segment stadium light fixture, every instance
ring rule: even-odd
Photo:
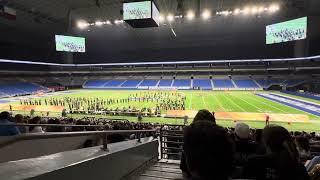
[[[80,29],[84,29],[88,27],[89,25],[90,24],[85,21],[81,20],[77,22],[77,27]]]
[[[258,8],[254,6],[251,8],[251,14],[256,14],[258,12]]]
[[[97,26],[101,26],[105,23],[101,21],[100,21],[96,21],[95,24]]]
[[[164,22],[165,18],[161,15],[159,15],[159,22]]]
[[[204,10],[202,14],[202,18],[205,20],[209,19],[211,16],[211,12],[210,11],[206,9],[207,10]]]
[[[108,20],[107,19],[106,24],[110,25],[111,23],[112,22]]]
[[[258,13],[262,13],[263,12],[265,8],[262,6],[261,5],[258,9]]]
[[[243,14],[246,15],[250,13],[250,8],[249,7],[245,7],[243,10]]]
[[[188,11],[186,16],[188,20],[193,20],[195,17],[195,13],[194,12],[190,10],[191,11]]]
[[[173,22],[174,20],[174,16],[172,14],[168,14],[167,17],[168,22]]]
[[[269,12],[273,13],[279,10],[280,8],[278,4],[272,4],[271,6],[270,4],[269,11]]]
[[[234,14],[237,15],[240,13],[240,9],[238,8],[234,10]]]

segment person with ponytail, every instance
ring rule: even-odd
[[[270,125],[264,128],[263,133],[263,141],[265,145],[267,152],[265,155],[251,157],[248,161],[247,165],[244,170],[244,176],[245,178],[261,180],[308,180],[310,179],[304,166],[300,162],[299,154],[296,147],[293,139],[288,131],[284,128],[280,126]]]

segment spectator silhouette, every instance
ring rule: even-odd
[[[195,117],[194,118],[192,123],[203,121],[208,121],[213,123],[216,124],[216,120],[214,114],[215,113],[210,113],[208,110],[204,109],[203,110],[199,110]],[[184,178],[186,179],[191,178],[191,175],[187,167],[186,162],[186,158],[184,152],[182,152],[180,165],[180,169],[182,170]]]
[[[226,180],[230,178],[232,172],[233,162],[233,146],[228,136],[227,131],[223,128],[217,125],[213,122],[207,121],[198,121],[193,123],[185,129],[184,134],[184,151],[186,160],[186,164],[190,175],[188,178],[194,180],[211,180],[213,179]]]
[[[20,134],[20,133],[19,129],[15,126],[0,126],[0,136],[9,136],[16,135]],[[12,118],[9,112],[8,112],[5,111],[0,113],[0,125],[13,125],[14,123],[10,121]]]
[[[293,140],[289,132],[284,128],[280,126],[266,126],[263,131],[263,140],[266,146],[267,151],[266,155],[261,155],[250,158],[244,172],[244,177],[252,179],[263,180],[305,180],[309,179],[309,177],[304,166],[299,162],[299,154],[297,150]]]

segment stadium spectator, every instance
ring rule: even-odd
[[[298,153],[299,151],[300,159],[304,162],[306,161],[311,157],[310,146],[308,138],[301,136],[299,136],[295,138],[295,143],[297,147]]]
[[[46,132],[63,132],[65,131],[63,127],[53,126],[49,126],[47,127],[46,128]],[[56,125],[62,124],[61,123],[59,119],[49,119],[47,122],[47,124],[51,124]]]
[[[15,123],[20,124],[26,124],[25,120],[23,116],[24,115],[18,114],[16,116],[15,114],[14,121]],[[18,128],[20,132],[20,133],[24,134],[22,133],[28,133],[29,129],[27,126],[18,126]]]
[[[29,128],[29,133],[44,133],[44,132],[41,126],[34,126]],[[41,120],[41,117],[37,116],[35,117],[30,120],[30,124],[40,124]]]
[[[189,126],[185,128],[184,135],[184,147],[183,147],[185,155],[187,167],[190,173],[190,177],[186,177],[193,180],[209,180],[213,179],[226,180],[230,178],[232,172],[233,160],[233,147],[231,142],[225,129],[217,125],[211,121],[198,121],[193,123]]]
[[[237,123],[235,126],[234,134],[235,134],[234,140],[235,148],[235,165],[240,166],[242,166],[247,163],[249,157],[252,155],[256,154],[257,148],[257,146],[255,142],[250,139],[250,129],[248,125],[244,123]]]
[[[216,123],[216,120],[214,114],[213,114],[209,111],[205,109],[201,110],[200,109],[194,118],[193,122],[205,120],[206,121],[210,121]]]
[[[284,128],[280,126],[267,126],[263,131],[263,139],[267,149],[267,154],[263,155],[256,156],[249,159],[244,172],[244,177],[247,178],[261,180],[305,180],[310,179],[304,166],[300,163],[299,158],[299,154],[297,150],[293,140],[289,132]]]
[[[9,112],[3,111],[5,112],[1,112],[0,115],[0,136],[9,136],[16,135],[20,134],[20,133],[19,129],[15,126],[1,126],[2,125],[12,125],[16,124],[10,121],[11,120],[11,116]]]
[[[195,117],[194,118],[192,123],[194,123],[200,121],[209,121],[214,123],[214,124],[216,123],[214,115],[214,113],[210,113],[208,110],[204,109],[203,110],[199,110]],[[185,179],[187,179],[191,177],[191,175],[187,167],[186,162],[186,158],[184,153],[182,153],[181,158],[180,169],[181,169],[183,173],[183,177],[184,175]],[[172,146],[177,146],[175,145],[174,145]]]

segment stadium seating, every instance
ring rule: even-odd
[[[238,79],[240,80],[233,80],[237,87],[240,88],[260,88],[258,84],[256,84],[253,80],[249,79],[240,79],[242,80]]]
[[[138,86],[141,82],[143,80],[128,80],[124,82],[121,86],[121,87],[125,87],[134,88]]]
[[[268,88],[273,85],[285,85],[289,87],[295,86],[304,82],[304,80],[294,79],[284,80],[286,79],[257,79],[256,82],[261,85],[260,86],[264,88]]]
[[[177,88],[178,89],[190,89],[191,87],[191,80],[189,79],[178,79],[174,80],[174,82],[172,86]]]
[[[153,87],[157,85],[159,81],[160,80],[155,80],[145,79],[147,80],[143,80],[139,86],[140,87]]]
[[[212,88],[212,84],[210,79],[194,79],[193,82],[193,87],[195,88],[199,87],[204,90],[211,90]]]
[[[84,87],[91,87],[95,88],[100,87],[104,87],[104,85],[109,81],[101,80],[91,80],[87,81],[84,85]]]
[[[124,80],[112,80],[108,81],[105,85],[104,83],[104,88],[112,88],[117,87],[124,83],[126,81]]]
[[[234,85],[230,79],[214,79],[213,81],[212,79],[214,86],[214,88],[235,88],[235,87]]]
[[[158,86],[161,87],[171,87],[172,83],[173,80],[169,79],[161,79]]]
[[[0,97],[6,97],[15,96],[26,95],[35,93],[39,91],[45,91],[45,92],[49,91],[49,89],[35,84],[24,82],[19,82],[15,83],[0,83]]]

